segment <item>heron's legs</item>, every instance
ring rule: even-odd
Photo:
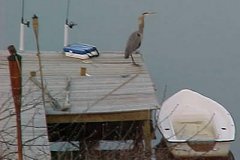
[[[132,60],[133,65],[137,66],[141,66],[140,65],[136,63],[132,55],[133,54],[130,55]]]
[[[135,54],[141,54],[140,51],[136,51]]]

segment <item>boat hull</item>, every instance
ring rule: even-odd
[[[230,114],[223,106],[209,98],[202,95],[196,92],[186,89],[185,89],[178,92],[163,102],[163,103],[157,115],[158,126],[162,134],[171,153],[176,157],[194,157],[198,156],[213,157],[221,157],[228,156],[229,151],[231,142],[235,140],[235,125],[233,120]]]
[[[186,142],[181,143],[177,142],[177,143],[167,141],[166,143],[167,145],[174,157],[227,157],[229,153],[230,147],[231,142],[208,142],[210,143],[204,142],[194,142],[195,143],[194,145],[196,146],[190,146],[192,145]],[[203,145],[202,143],[203,143],[205,144]]]

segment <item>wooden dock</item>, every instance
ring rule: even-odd
[[[95,139],[101,139],[103,135],[102,133],[106,126],[116,126],[135,133],[142,132],[141,137],[144,141],[144,150],[150,152],[151,148],[152,132],[151,128],[152,110],[158,108],[159,104],[156,98],[154,86],[146,67],[140,54],[134,55],[136,62],[140,64],[140,67],[132,65],[130,59],[124,59],[123,53],[100,53],[100,57],[95,57],[84,61],[79,59],[67,57],[62,53],[53,52],[49,53],[41,53],[43,76],[46,88],[45,89],[45,100],[46,98],[45,110],[41,101],[41,90],[39,85],[40,81],[38,61],[35,53],[22,53],[23,80],[24,97],[24,102],[29,109],[22,113],[22,118],[26,119],[27,125],[34,126],[37,130],[26,129],[26,138],[31,139],[30,135],[34,132],[44,136],[40,136],[41,141],[36,140],[36,143],[39,142],[44,146],[44,151],[48,157],[50,151],[48,139],[51,141],[50,144],[61,141],[66,141],[60,138],[62,133],[67,134],[66,130],[70,135],[64,135],[67,141],[74,141],[78,140],[81,144],[81,139],[84,134],[70,138],[71,135],[69,131],[79,125],[88,125],[89,132],[84,133],[97,132],[102,134],[95,134]],[[1,58],[1,72],[0,74],[1,84],[0,88],[1,92],[1,103],[10,98],[9,77],[7,61],[4,60],[7,54],[5,52]],[[124,135],[117,135],[121,140],[132,139],[130,137],[123,139]],[[105,138],[112,139],[116,138],[116,134]],[[83,70],[87,70],[85,76],[81,75]],[[132,123],[138,124],[132,128],[130,127]],[[61,127],[67,129],[60,133]],[[31,125],[28,119],[34,120]],[[42,118],[33,118],[33,116],[38,116]],[[11,125],[14,126],[14,120],[12,120]],[[46,127],[48,127],[48,138]],[[24,129],[25,124],[21,125]],[[32,104],[40,104],[35,106]],[[136,139],[136,134],[132,134],[134,135]]]

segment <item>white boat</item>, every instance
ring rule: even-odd
[[[233,119],[230,114],[223,106],[216,102],[198,93],[187,89],[185,89],[178,92],[163,102],[161,107],[157,114],[157,123],[162,135],[165,140],[168,147],[171,153],[176,157],[193,157],[198,156],[211,157],[218,156],[223,157],[228,156],[230,150],[230,146],[231,142],[235,140],[235,127]]]

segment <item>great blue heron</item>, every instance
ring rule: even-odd
[[[139,25],[139,29],[131,34],[127,42],[125,50],[125,57],[126,59],[130,57],[128,56],[131,56],[132,62],[133,64],[138,66],[139,65],[135,62],[133,57],[132,54],[137,51],[137,49],[141,46],[141,42],[143,37],[144,25],[144,19],[146,15],[156,14],[154,13],[156,12],[145,12],[141,14],[141,17],[140,15],[138,19]]]

